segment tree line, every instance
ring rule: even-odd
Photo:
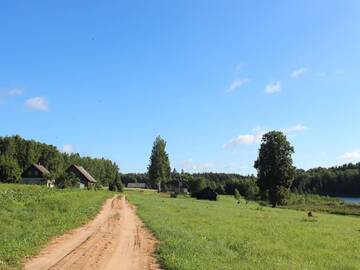
[[[295,178],[291,190],[294,192],[302,194],[310,193],[314,194],[334,196],[360,196],[360,163],[355,164],[345,164],[345,165],[327,168],[321,168],[321,167],[308,170],[307,171],[299,169],[296,172]]]
[[[33,163],[40,164],[49,170],[53,179],[59,179],[64,178],[65,170],[72,164],[80,165],[86,169],[97,181],[99,185],[107,186],[115,181],[119,173],[119,168],[117,164],[107,159],[101,158],[81,157],[78,153],[68,154],[59,151],[55,146],[38,142],[34,140],[28,140],[24,139],[18,135],[14,136],[0,137],[0,181],[5,182],[21,182],[21,173],[25,170]]]

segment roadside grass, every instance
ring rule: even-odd
[[[20,269],[24,259],[35,254],[53,237],[60,235],[69,230],[83,225],[97,214],[105,200],[115,194],[108,191],[91,191],[75,189],[49,189],[45,187],[35,186],[29,186],[14,184],[0,184],[0,269]]]
[[[316,213],[316,218],[308,218],[306,212],[283,209],[275,209],[261,206],[254,202],[238,204],[232,196],[221,196],[219,202],[201,201],[184,197],[172,198],[168,195],[158,194],[150,192],[126,191],[127,199],[137,206],[137,211],[139,215],[160,241],[158,248],[159,261],[165,269],[202,269],[206,270],[217,269],[225,270],[246,269],[360,269],[360,219],[356,217],[321,214]]]

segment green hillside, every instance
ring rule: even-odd
[[[360,219],[356,217],[343,216],[315,213],[316,218],[308,218],[306,212],[284,209],[276,209],[260,206],[255,203],[243,203],[237,204],[233,197],[223,195],[218,202],[198,201],[194,199],[181,197],[175,198],[151,192],[127,191],[127,198],[138,207],[138,212],[140,216],[161,242],[158,249],[160,261],[166,269],[227,269],[231,270],[240,269],[360,269]]]

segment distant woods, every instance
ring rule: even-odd
[[[0,137],[0,181],[7,182],[19,182],[22,172],[34,163],[40,164],[47,168],[50,172],[52,177],[55,179],[63,177],[65,170],[72,164],[76,164],[83,167],[97,180],[100,185],[106,186],[116,179],[119,169],[116,163],[103,158],[98,158],[82,157],[78,154],[68,154],[60,152],[55,146],[42,143],[32,140],[26,140],[17,135],[16,136],[6,137]]]

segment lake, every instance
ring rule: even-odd
[[[347,203],[360,203],[360,198],[358,197],[337,197]]]

